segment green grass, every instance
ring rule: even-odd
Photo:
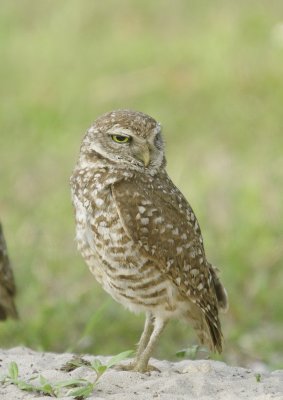
[[[182,190],[192,204],[201,225],[209,260],[220,267],[223,279],[230,295],[230,313],[222,318],[226,344],[223,360],[245,366],[254,361],[262,361],[273,367],[282,366],[282,330],[283,308],[282,296],[283,146],[283,35],[282,31],[283,9],[281,0],[245,2],[168,0],[118,1],[45,1],[23,0],[19,2],[1,2],[0,23],[1,56],[0,163],[1,201],[0,217],[3,223],[18,287],[17,302],[22,321],[1,324],[0,345],[6,347],[24,344],[36,349],[114,354],[137,343],[144,317],[133,315],[111,300],[94,281],[76,250],[74,239],[74,222],[68,180],[77,157],[83,132],[99,114],[115,108],[130,108],[147,112],[163,123],[167,146],[168,170],[174,181]],[[176,351],[196,343],[195,335],[187,324],[173,321],[163,335],[156,356],[173,359]]]

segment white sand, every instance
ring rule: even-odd
[[[166,361],[152,360],[152,364],[159,368],[161,372],[152,372],[148,374],[143,374],[132,372],[109,370],[102,376],[93,393],[89,398],[99,400],[105,399],[118,400],[144,400],[148,399],[159,400],[185,400],[190,399],[213,400],[245,399],[254,400],[283,399],[283,370],[266,373],[261,373],[260,383],[256,381],[255,371],[236,367],[230,367],[221,362],[209,361],[183,361],[175,363]],[[39,373],[53,383],[74,378],[84,378],[94,382],[95,372],[87,367],[80,367],[71,372],[60,372],[60,367],[72,358],[72,354],[39,353],[20,346],[9,350],[0,350],[0,377],[6,376],[9,362],[15,361],[19,368],[19,378],[28,381]],[[0,385],[0,400],[41,399],[51,400],[51,397],[22,391],[12,384],[5,383]],[[110,357],[98,357],[102,362],[106,362]],[[94,356],[83,356],[87,360],[94,360]],[[63,393],[61,399],[72,399]],[[36,384],[39,380],[35,379],[31,381]]]

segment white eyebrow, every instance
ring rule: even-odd
[[[123,135],[127,136],[131,136],[132,134],[131,130],[126,128],[124,128],[120,127],[122,126],[116,125],[112,127],[112,128],[107,131],[108,134]]]

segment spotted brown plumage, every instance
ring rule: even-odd
[[[0,320],[5,320],[10,317],[13,318],[17,318],[18,316],[16,308],[14,301],[14,297],[16,293],[16,290],[13,273],[11,267],[8,255],[7,248],[1,224],[0,222]]]
[[[86,133],[82,143],[78,162],[71,177],[72,195],[76,218],[78,247],[95,278],[114,299],[134,312],[146,312],[146,321],[132,369],[139,371],[146,371],[153,348],[168,320],[172,318],[182,318],[190,322],[196,330],[201,342],[207,344],[211,350],[222,351],[222,335],[218,312],[220,308],[227,309],[227,294],[218,277],[217,270],[206,259],[200,228],[192,209],[182,194],[171,181],[165,169],[166,163],[160,125],[152,118],[142,113],[126,110],[118,110],[104,115],[95,122]]]

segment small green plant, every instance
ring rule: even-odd
[[[19,378],[19,371],[17,363],[13,361],[9,364],[8,373],[1,382],[4,383],[9,383],[17,386],[21,390],[40,394],[44,394],[53,397],[60,397],[63,389],[68,389],[66,396],[70,396],[77,400],[81,400],[85,399],[91,395],[100,378],[107,370],[132,354],[134,354],[132,350],[121,353],[113,357],[104,365],[97,359],[90,363],[81,358],[76,358],[68,363],[60,370],[70,371],[81,366],[84,366],[93,370],[97,374],[93,382],[86,379],[71,379],[54,383],[47,380],[43,375],[34,376],[29,380],[33,380],[39,377],[39,384],[34,384],[30,382],[27,382]]]
[[[255,376],[257,382],[261,382],[261,378],[262,378],[260,373],[256,373]]]
[[[8,373],[7,375],[3,380],[4,384],[5,382],[16,385],[19,389],[30,392],[46,394],[50,396],[56,397],[56,388],[51,385],[43,376],[39,375],[40,385],[35,385],[31,383],[29,383],[21,379],[19,379],[19,373],[18,366],[16,362],[12,361],[9,365],[8,369]],[[35,380],[36,377],[31,378]]]

